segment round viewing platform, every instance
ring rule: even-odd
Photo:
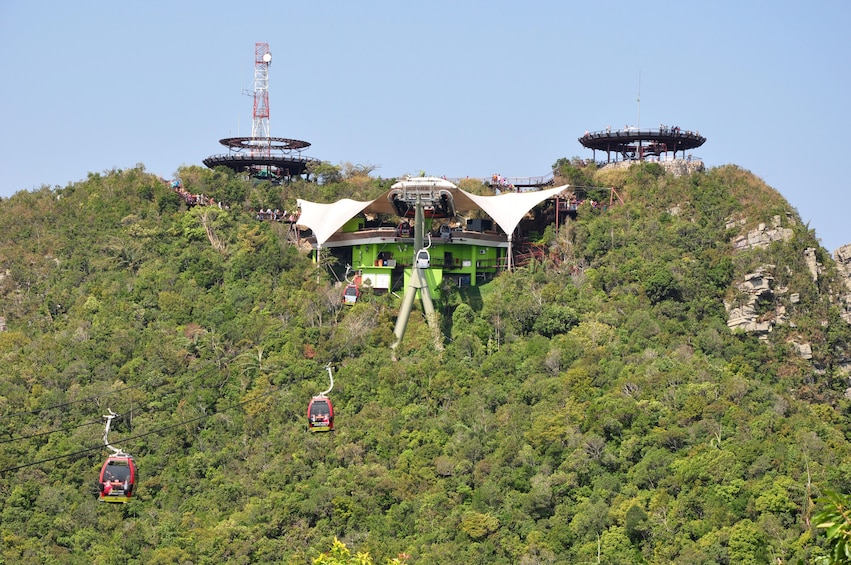
[[[578,139],[582,146],[594,150],[594,158],[596,162],[596,151],[605,151],[607,156],[607,162],[612,162],[612,153],[621,155],[622,160],[636,160],[643,161],[647,156],[666,157],[668,153],[672,153],[675,160],[679,151],[685,159],[685,152],[702,146],[707,139],[696,132],[684,131],[677,127],[662,126],[654,129],[643,129],[628,127],[618,130],[608,129],[604,131],[587,133]]]
[[[301,156],[300,151],[312,145],[305,141],[284,138],[268,137],[270,138],[239,137],[221,139],[220,143],[229,148],[229,153],[210,156],[202,161],[209,168],[224,166],[238,172],[245,172],[254,178],[273,180],[289,179],[293,177],[309,174],[308,167],[311,163],[320,163],[318,159]]]

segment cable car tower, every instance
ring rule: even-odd
[[[273,59],[267,43],[255,43],[255,54],[253,104],[251,155],[262,155],[267,156],[271,154],[270,145],[270,129],[269,125],[270,117],[268,81],[269,83],[269,67]]]
[[[431,245],[431,238],[429,234],[427,246],[423,244],[424,222],[424,210],[423,195],[419,192],[415,192],[413,205],[415,222],[414,235],[414,247],[415,253],[414,262],[411,268],[410,282],[406,290],[394,330],[396,340],[390,347],[395,350],[403,339],[416,295],[420,295],[427,322],[435,337],[435,347],[439,350],[443,349],[439,336],[438,322],[425,273],[430,269],[430,254],[428,249]]]
[[[106,420],[103,442],[108,449],[113,452],[104,463],[101,469],[98,482],[99,500],[104,502],[119,503],[127,503],[133,495],[136,479],[136,469],[132,456],[113,446],[109,443],[108,436],[110,430],[112,419],[119,415],[110,409],[109,414],[103,416]]]

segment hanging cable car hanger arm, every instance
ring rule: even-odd
[[[328,372],[329,377],[330,381],[330,385],[328,389],[320,393],[319,392],[319,396],[325,396],[333,390],[334,383],[331,365],[330,362],[325,367]]]
[[[108,449],[112,451],[118,456],[128,455],[121,450],[110,445],[108,440],[108,436],[111,424],[112,419],[119,415],[110,409],[108,409],[109,415],[102,416],[107,419],[104,432],[103,441],[105,445]]]

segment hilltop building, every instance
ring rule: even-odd
[[[513,236],[516,228],[530,211],[545,200],[555,198],[566,208],[568,200],[559,196],[571,188],[567,185],[531,192],[514,192],[493,196],[480,196],[464,191],[448,180],[435,177],[405,178],[395,184],[386,192],[372,201],[357,201],[345,199],[328,205],[298,199],[300,214],[297,224],[311,230],[307,239],[318,254],[326,249],[338,256],[356,272],[361,284],[369,284],[373,289],[392,290],[403,286],[403,276],[408,277],[418,251],[414,245],[416,234],[412,220],[415,206],[420,203],[428,226],[423,241],[429,238],[428,248],[430,259],[425,276],[432,294],[436,296],[443,279],[451,279],[459,286],[472,286],[490,279],[501,270],[512,268],[515,254]],[[464,219],[462,212],[478,212],[490,218]],[[399,223],[391,222],[389,218],[400,218]]]
[[[681,130],[678,126],[670,127],[661,124],[658,129],[642,129],[626,126],[621,130],[614,130],[609,127],[605,131],[587,132],[577,140],[584,146],[593,150],[593,160],[597,160],[597,151],[605,152],[606,160],[597,162],[600,167],[627,167],[637,162],[657,162],[674,174],[687,174],[704,169],[703,161],[685,153],[703,145],[707,139],[697,132]],[[677,158],[678,151],[681,156]]]

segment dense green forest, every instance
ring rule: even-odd
[[[399,296],[365,292],[354,306],[343,306],[332,255],[317,265],[282,223],[257,221],[252,211],[262,207],[294,210],[296,197],[317,201],[374,198],[392,184],[356,167],[322,166],[316,183],[256,184],[225,171],[185,166],[178,173],[185,188],[228,205],[188,207],[165,181],[138,168],[94,174],[72,185],[19,193],[0,202],[0,362],[0,563],[160,564],[249,563],[307,564],[329,551],[415,564],[747,564],[810,563],[828,554],[828,540],[813,521],[824,493],[847,491],[851,452],[847,365],[851,355],[851,326],[841,319],[835,297],[841,288],[832,259],[782,196],[746,170],[730,165],[676,178],[654,163],[609,172],[562,159],[554,165],[557,180],[587,187],[615,187],[625,203],[603,208],[585,204],[562,228],[524,234],[549,250],[545,257],[478,287],[444,287],[437,307],[443,343],[437,345],[420,312],[414,313],[401,346],[391,351]],[[738,284],[745,275],[768,265],[779,293],[759,307],[767,318],[782,304],[786,320],[762,337],[728,329],[725,305],[741,300]],[[106,411],[118,412],[109,440],[134,456],[140,472],[137,493],[127,505],[98,503],[95,482],[107,452],[102,442]],[[334,371],[335,432],[309,434],[304,411],[311,396],[328,387],[328,363]],[[735,250],[730,240],[779,215],[793,237],[763,247]],[[822,271],[814,277],[803,260],[806,248],[814,248]],[[794,343],[811,345],[812,359],[802,357]]]

